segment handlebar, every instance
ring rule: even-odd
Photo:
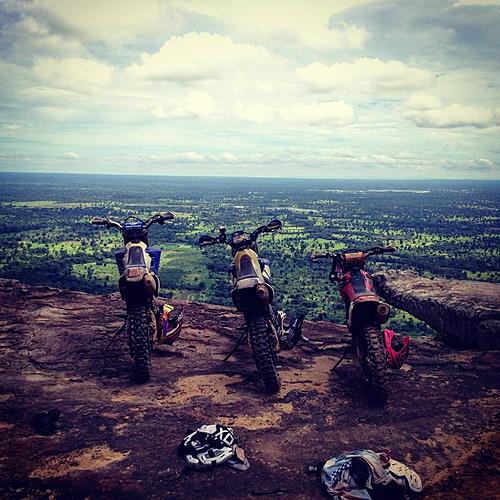
[[[364,252],[366,256],[373,255],[375,255],[385,253],[392,253],[396,251],[395,247],[390,246],[386,246],[384,247],[374,247],[370,249],[369,249]]]
[[[256,241],[256,240],[260,234],[264,233],[268,233],[276,231],[282,228],[282,223],[278,219],[274,219],[265,225],[263,225],[254,230],[250,235],[251,242],[252,241]]]
[[[107,225],[108,221],[99,217],[93,217],[90,222],[91,224],[98,225]]]
[[[332,258],[337,254],[332,254],[328,252],[324,253],[315,253],[311,254],[310,259],[312,261],[318,260],[324,258]]]
[[[223,243],[232,246],[233,242],[232,237],[228,239],[225,227],[221,226],[219,229],[219,234],[216,238],[208,235],[203,235],[198,239],[198,243],[200,247],[211,246],[209,245],[219,244]],[[272,232],[282,228],[282,224],[280,220],[275,219],[265,225],[263,225],[254,230],[249,236],[250,241],[255,242],[260,234]]]
[[[157,223],[163,225],[167,220],[171,220],[175,218],[175,215],[171,212],[167,212],[164,214],[158,214],[154,215],[147,220],[144,224],[144,229],[147,231],[152,224]],[[93,217],[90,222],[91,224],[96,225],[100,225],[105,226],[109,228],[113,227],[122,231],[124,228],[124,224],[110,219],[104,219],[100,217]],[[134,216],[129,216],[125,221],[130,217],[135,218]]]
[[[328,252],[322,253],[315,253],[311,254],[310,259],[313,262],[320,259],[325,258],[337,259],[347,253],[356,252],[360,250],[344,250],[344,251],[333,253]],[[383,247],[377,246],[379,247],[373,247],[367,250],[361,251],[364,255],[365,259],[366,258],[371,255],[375,255],[385,253],[391,253],[396,251],[395,247],[389,246]]]
[[[99,217],[95,217],[91,219],[90,223],[96,225],[102,225],[108,227],[106,228],[114,227],[120,230],[124,229],[123,228],[122,224],[116,221],[105,219],[103,219]]]
[[[167,220],[172,220],[176,217],[175,216],[172,212],[168,212],[164,214],[157,214],[151,217],[145,224],[145,228],[147,231],[152,224],[157,223],[161,225],[164,225]]]

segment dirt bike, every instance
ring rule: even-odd
[[[174,214],[168,211],[165,215],[158,214],[145,221],[133,216],[129,216],[121,223],[116,221],[95,217],[91,220],[91,224],[117,229],[123,234],[124,248],[115,252],[115,258],[120,276],[118,284],[121,297],[126,302],[127,316],[125,325],[117,333],[127,327],[129,349],[135,365],[135,374],[138,381],[147,381],[150,377],[151,351],[156,344],[171,344],[179,336],[182,323],[182,311],[177,311],[166,304],[160,305],[157,300],[160,287],[160,282],[157,275],[159,270],[161,250],[148,247],[148,230],[155,223],[163,225],[166,221],[174,219]]]
[[[348,329],[352,337],[352,348],[356,350],[360,363],[369,383],[370,394],[375,401],[382,402],[388,398],[389,386],[387,371],[387,353],[380,326],[390,318],[390,307],[386,304],[375,294],[371,276],[364,268],[369,256],[395,251],[394,247],[374,247],[367,250],[350,249],[335,253],[315,253],[310,256],[312,261],[324,258],[332,259],[332,266],[329,278],[331,282],[336,282],[346,308],[346,321]]]
[[[277,367],[277,354],[280,349],[291,349],[301,337],[303,316],[299,315],[291,320],[289,326],[285,327],[286,315],[281,311],[275,313],[272,307],[274,292],[270,278],[270,261],[259,257],[256,241],[261,234],[277,231],[283,226],[279,220],[273,220],[266,225],[260,226],[250,234],[240,231],[227,235],[225,227],[219,227],[219,235],[215,237],[204,235],[199,238],[198,242],[201,247],[217,244],[227,244],[232,248],[233,264],[229,271],[233,287],[231,294],[233,302],[237,309],[242,312],[246,323],[246,329],[238,341],[235,350],[243,340],[248,339],[249,343],[257,369],[261,376],[267,391],[273,393],[279,391],[281,385]]]

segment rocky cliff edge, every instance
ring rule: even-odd
[[[492,283],[464,280],[450,280],[437,278],[429,279],[410,271],[395,270],[375,274],[373,278],[378,293],[389,303],[408,312],[448,338],[451,343],[460,348],[500,349],[500,283]]]
[[[277,396],[264,395],[247,347],[243,346],[228,362],[221,361],[240,334],[241,318],[230,308],[184,302],[186,326],[176,345],[154,353],[152,381],[138,386],[130,379],[131,367],[124,336],[120,336],[107,352],[103,351],[114,333],[123,324],[124,312],[119,296],[98,296],[44,287],[26,287],[14,281],[0,280],[0,401],[0,498],[252,498],[260,496],[300,499],[324,498],[319,479],[306,473],[306,465],[325,460],[345,450],[367,447],[374,449],[391,448],[394,457],[414,467],[423,477],[427,499],[490,498],[494,491],[499,453],[497,427],[499,358],[497,352],[455,351],[427,337],[413,343],[407,368],[390,373],[392,396],[385,408],[373,408],[366,398],[358,361],[348,359],[332,372],[348,338],[344,327],[321,322],[305,324],[304,334],[312,341],[280,356],[282,390]],[[202,471],[186,471],[175,449],[188,428],[216,421],[233,427],[247,454],[251,467],[243,472],[223,467]],[[32,426],[34,414],[55,408],[62,411],[55,435],[39,436]]]

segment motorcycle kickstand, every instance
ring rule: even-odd
[[[245,326],[245,328],[243,332],[238,339],[235,346],[231,351],[223,360],[223,362],[225,362],[234,354],[248,334],[248,330]]]
[[[330,371],[333,372],[341,363],[345,358],[348,352],[352,349],[352,345],[349,345],[345,347],[344,352],[343,352],[341,357],[333,367]]]
[[[106,347],[102,352],[103,353],[107,352],[107,351],[112,344],[118,336],[121,332],[122,333],[126,326],[127,325],[128,315],[127,315],[124,322],[120,328],[115,332],[112,338]]]

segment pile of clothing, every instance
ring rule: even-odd
[[[378,453],[368,449],[364,449],[342,454],[325,462],[321,472],[321,479],[329,494],[336,500],[411,500],[422,491],[422,481],[417,473],[402,463],[392,459],[389,451]]]

